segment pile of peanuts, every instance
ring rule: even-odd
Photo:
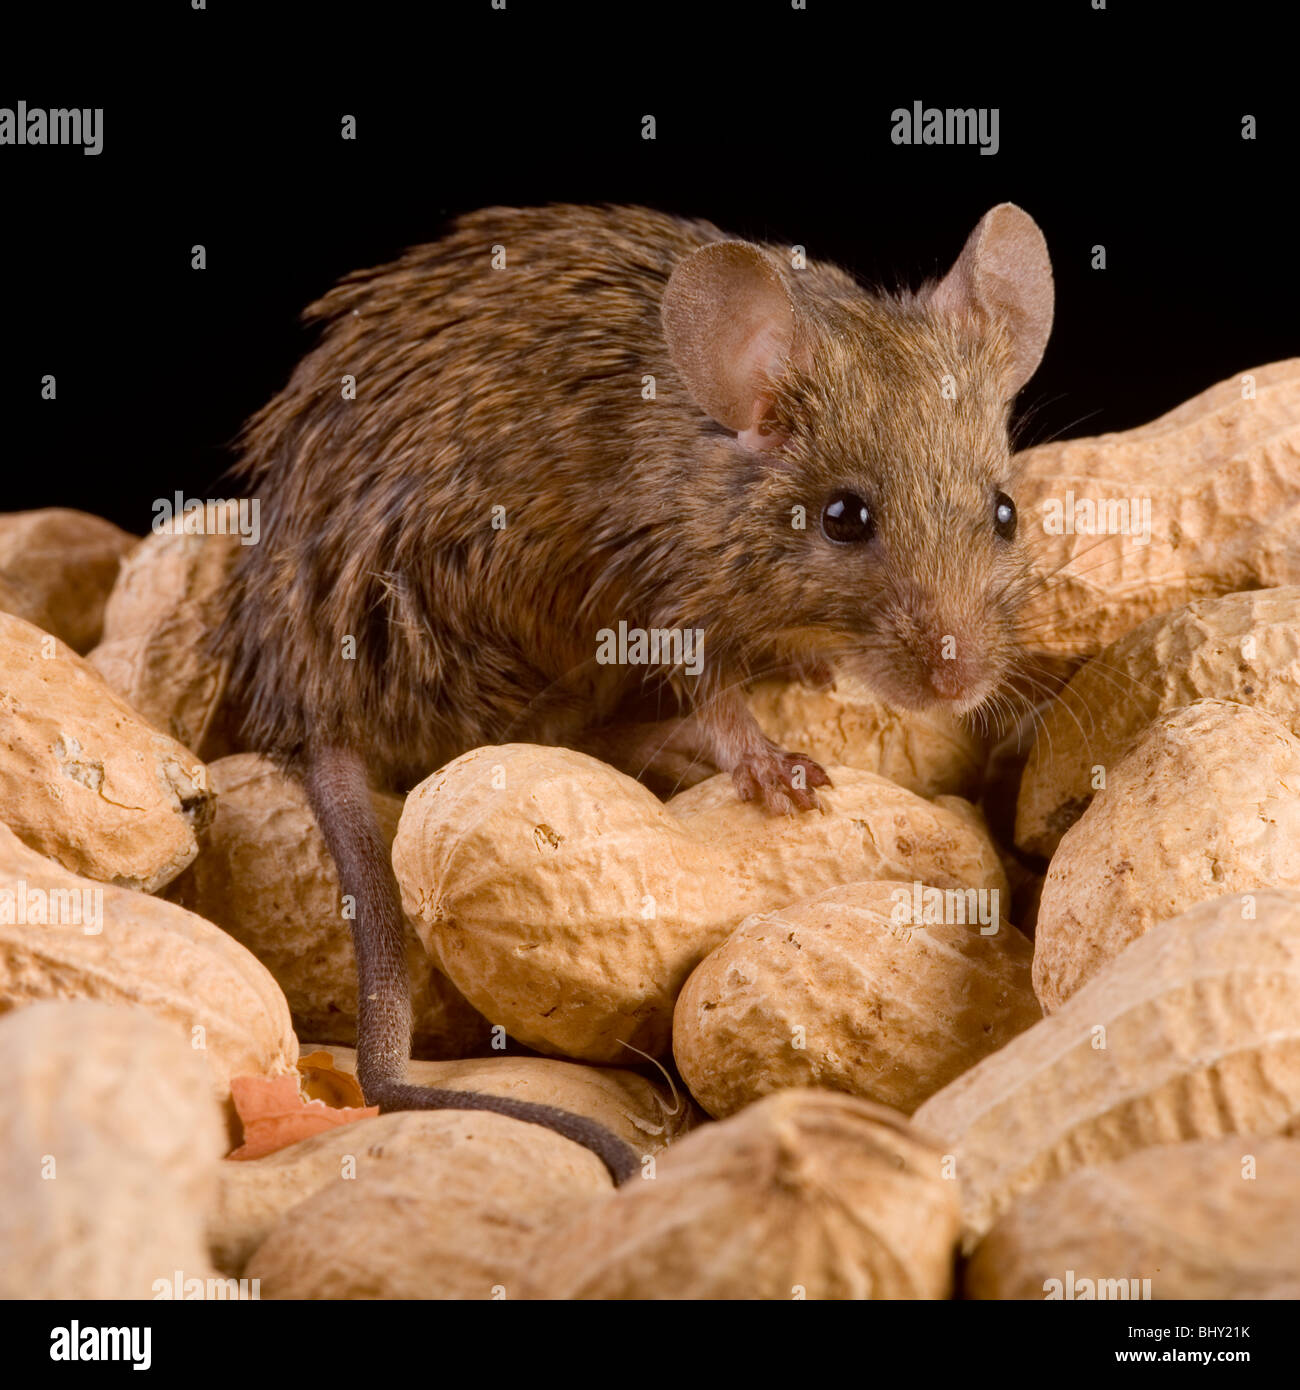
[[[62,508],[0,517],[0,1071],[11,1081],[0,1115],[0,1296],[25,1298],[780,1299],[1290,1298],[1300,1296],[1300,360],[1233,377],[1140,429],[1030,450],[1017,499],[1043,578],[1025,617],[1024,643],[1039,665],[1019,723],[995,739],[943,718],[898,712],[842,676],[827,690],[768,680],[748,693],[766,733],[828,766],[820,811],[780,818],[737,799],[728,778],[711,777],[665,801],[615,769],[571,750],[512,743],[469,750],[402,797],[374,793],[406,911],[415,1039],[410,1081],[553,1104],[603,1123],[640,1155],[640,1171],[618,1189],[594,1154],[551,1131],[483,1111],[368,1113],[354,1084],[357,1003],[348,904],[300,786],[240,741],[219,666],[202,645],[240,539],[213,508],[140,540],[97,518]],[[278,1083],[289,1097],[284,1138],[242,1157],[241,1088]]]

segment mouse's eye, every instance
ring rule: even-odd
[[[861,543],[871,539],[875,531],[875,525],[868,504],[857,494],[847,491],[838,491],[832,495],[823,509],[822,518],[822,529],[827,538],[836,543]]]
[[[999,492],[994,500],[994,516],[995,530],[998,536],[1007,541],[1014,539],[1017,526],[1017,514],[1015,504],[1006,494]]]

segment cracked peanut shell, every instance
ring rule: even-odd
[[[75,873],[150,893],[164,886],[192,861],[198,848],[196,833],[212,811],[204,766],[189,750],[148,724],[102,681],[97,672],[58,639],[11,615],[0,614],[0,817],[28,845]]]

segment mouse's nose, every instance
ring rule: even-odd
[[[961,664],[956,660],[941,660],[930,666],[928,673],[929,684],[936,698],[950,701],[960,699],[967,690],[968,683],[961,668]]]

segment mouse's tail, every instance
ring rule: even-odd
[[[357,1076],[367,1102],[385,1111],[423,1109],[482,1110],[543,1126],[588,1148],[603,1161],[617,1184],[639,1172],[639,1157],[628,1144],[592,1120],[552,1106],[476,1092],[409,1085],[405,1079],[411,1040],[411,1007],[406,955],[406,924],[389,853],[374,812],[364,760],[347,749],[332,746],[309,751],[302,771],[308,797],[338,871],[343,890],[355,899],[352,927],[358,980]]]

